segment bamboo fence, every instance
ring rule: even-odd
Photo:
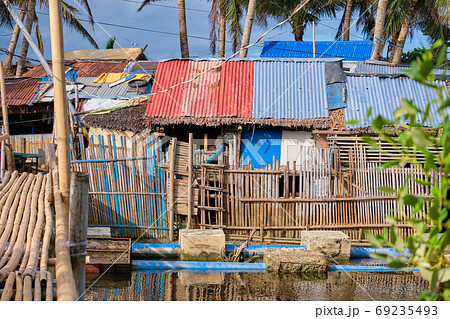
[[[161,238],[170,236],[169,228],[185,228],[190,215],[193,221],[189,226],[195,228],[220,228],[224,230],[228,239],[235,240],[247,239],[250,232],[257,228],[253,241],[268,242],[299,243],[302,230],[339,230],[347,234],[354,241],[363,243],[367,241],[367,232],[379,235],[388,224],[385,217],[392,215],[399,219],[399,231],[401,236],[409,236],[414,232],[406,223],[406,219],[413,216],[409,207],[399,207],[394,197],[381,191],[380,186],[398,189],[408,180],[409,191],[414,195],[430,198],[430,187],[420,185],[414,180],[427,178],[416,167],[378,169],[378,165],[387,159],[377,160],[362,143],[354,143],[352,147],[346,145],[344,161],[339,147],[323,148],[304,146],[296,160],[282,165],[276,160],[260,169],[253,169],[251,163],[241,163],[240,167],[230,166],[223,160],[217,164],[206,163],[205,159],[210,154],[185,142],[173,140],[169,144],[170,139],[156,134],[135,136],[109,132],[105,134],[91,134],[88,148],[80,138],[78,155],[73,154],[73,168],[90,173],[90,205],[89,224],[93,226],[108,226],[116,230],[115,236]],[[431,182],[438,184],[441,176],[435,171],[431,177]],[[427,204],[421,215],[416,217],[426,218]],[[193,158],[192,168],[186,164]]]
[[[115,236],[136,238],[140,236],[153,238],[166,237],[169,229],[167,224],[166,207],[166,172],[163,168],[164,160],[163,144],[156,135],[152,135],[139,139],[125,135],[113,134],[106,135],[91,135],[88,148],[83,138],[79,137],[79,145],[73,144],[73,149],[79,148],[78,159],[75,159],[75,152],[72,152],[72,166],[75,171],[84,171],[90,174],[89,189],[90,206],[88,223],[92,227],[103,226],[112,228]]]

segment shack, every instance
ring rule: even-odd
[[[380,233],[387,224],[385,217],[391,214],[404,219],[393,197],[379,191],[380,186],[398,188],[410,173],[421,174],[413,168],[377,170],[379,163],[389,159],[371,151],[360,139],[360,133],[367,133],[366,109],[373,105],[373,114],[390,114],[399,106],[401,97],[413,98],[421,107],[434,98],[431,93],[404,76],[358,75],[344,70],[342,59],[260,59],[231,60],[170,60],[159,63],[148,100],[141,98],[134,101],[137,106],[113,111],[106,114],[89,114],[84,119],[89,129],[89,147],[82,145],[80,159],[73,162],[74,166],[92,172],[90,222],[92,226],[110,226],[121,236],[175,239],[180,228],[222,228],[228,239],[245,239],[254,229],[256,238],[262,242],[298,243],[302,230],[340,230],[348,234],[352,240],[361,243],[367,240],[365,232]],[[344,122],[361,118],[360,126],[352,127]],[[400,231],[402,235],[410,234],[412,230],[404,224]],[[428,190],[420,188],[417,193],[426,195]]]

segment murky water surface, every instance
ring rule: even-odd
[[[283,301],[296,300],[329,300],[333,301],[348,300],[381,300],[385,301],[396,300],[418,300],[422,290],[427,289],[427,284],[420,277],[413,274],[356,272],[352,273],[338,272],[328,273],[318,277],[312,277],[288,274],[260,273],[203,273],[181,272],[158,272],[140,271],[129,274],[105,274],[100,280],[96,281],[96,275],[87,279],[87,288],[91,286],[86,295],[86,300],[94,300],[167,301],[171,300],[186,301],[266,301],[279,300]]]

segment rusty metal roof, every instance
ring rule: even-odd
[[[229,61],[223,64],[223,61],[199,61],[174,60],[159,63],[152,89],[152,93],[164,92],[150,96],[146,116],[155,116],[175,118],[188,117],[237,117],[252,118],[253,90],[253,61]],[[196,79],[187,83],[179,85],[167,91],[163,92],[172,86],[187,81],[191,79]]]
[[[119,62],[82,62],[66,63],[66,70],[70,68],[78,69],[77,77],[97,77],[104,73],[122,73],[129,62],[123,61]],[[42,65],[39,65],[25,73],[22,77],[29,77],[40,78],[46,75],[46,73]]]
[[[39,84],[40,78],[15,78],[13,79],[6,79],[5,88],[6,86],[6,99],[7,105],[11,106],[28,105],[37,93]]]

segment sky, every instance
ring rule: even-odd
[[[83,25],[91,34],[100,48],[105,48],[107,42],[110,37],[116,36],[115,48],[126,47],[141,47],[148,46],[145,53],[149,60],[161,60],[180,57],[178,30],[178,21],[177,0],[160,1],[145,7],[141,12],[136,12],[142,0],[90,0],[90,5],[96,24],[93,26],[82,20]],[[213,58],[209,48],[209,39],[210,27],[208,18],[211,2],[206,0],[186,0],[187,25],[190,56],[200,58]],[[342,13],[340,11],[335,19],[325,18],[315,27],[316,41],[333,41]],[[64,24],[64,51],[90,49],[94,48],[90,43]],[[45,58],[51,59],[48,9],[38,6],[37,15],[41,32],[43,37]],[[290,26],[287,24],[270,32],[263,40],[268,41],[279,40],[290,41],[294,40]],[[409,38],[404,49],[408,51],[418,46],[428,45],[427,39],[417,31],[412,42]],[[0,49],[7,49],[9,44],[12,30],[3,26],[0,30]],[[269,20],[267,29],[256,25],[252,30],[251,44],[268,29],[277,24],[277,21]],[[88,20],[84,7],[79,6],[79,0],[65,0],[78,10],[80,19]],[[356,28],[356,18],[352,22],[350,40],[364,40],[361,34]],[[262,43],[249,48],[248,57],[256,57],[260,55],[262,48]],[[312,40],[312,28],[308,27],[305,32],[304,41]],[[228,41],[226,48],[226,57],[232,55],[231,45]],[[36,58],[30,48],[29,53],[29,58]],[[0,51],[0,59],[5,59],[5,53]],[[21,38],[15,53],[19,54]]]

